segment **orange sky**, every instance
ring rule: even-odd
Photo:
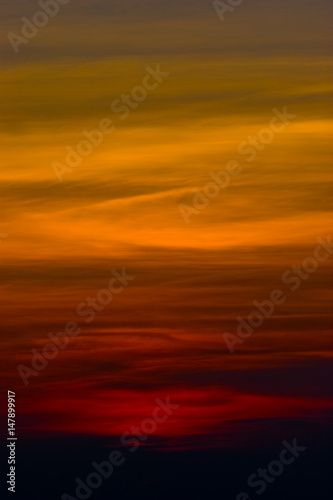
[[[84,2],[63,6],[59,15],[15,55],[6,37],[8,30],[20,32],[20,16],[9,1],[3,1],[1,142],[3,209],[2,272],[5,386],[20,392],[22,431],[117,435],[152,412],[155,398],[169,395],[181,408],[157,431],[165,446],[201,446],[228,445],[255,439],[247,422],[252,419],[265,428],[285,419],[324,420],[331,408],[329,383],[326,378],[331,362],[329,274],[332,258],[322,263],[297,292],[286,292],[287,301],[231,356],[221,336],[225,331],[235,333],[238,316],[246,317],[253,309],[253,300],[265,300],[273,289],[281,287],[281,274],[314,253],[318,237],[326,238],[331,230],[331,134],[329,30],[324,15],[320,19],[312,2],[302,2],[303,17],[298,19],[296,8],[282,2],[289,16],[281,35],[279,2],[267,2],[263,14],[274,16],[274,23],[262,25],[258,13],[245,4],[221,24],[210,2],[182,2],[175,16],[175,3],[147,2],[144,14],[136,2]],[[62,331],[68,320],[81,322],[82,332],[25,388],[17,372],[17,365],[30,363],[32,349],[42,349],[49,332]],[[82,130],[95,128],[103,118],[110,118],[117,128],[59,184],[51,163],[64,162],[67,146],[75,147],[83,139]],[[211,179],[209,173],[221,171],[230,160],[237,160],[244,170],[187,225],[179,210],[179,203],[191,204],[195,188],[201,192]],[[107,286],[111,270],[124,268],[137,278],[87,325],[75,313],[78,304]],[[267,127],[275,108],[284,109],[297,116],[250,164],[237,150],[240,143]],[[142,83],[148,65],[157,66],[169,74],[124,121],[109,108],[112,102]],[[35,6],[22,2],[22,15],[32,16]]]

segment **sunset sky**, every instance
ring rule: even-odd
[[[114,444],[122,433],[152,414],[156,399],[169,397],[179,407],[145,444],[163,450],[250,448],[259,445],[276,445],[299,429],[302,436],[311,435],[313,428],[326,429],[332,410],[331,388],[332,360],[330,275],[333,256],[325,261],[294,292],[281,280],[284,273],[312,255],[320,237],[325,240],[332,231],[331,182],[332,124],[331,1],[246,0],[220,20],[211,1],[165,0],[73,0],[59,8],[59,13],[15,54],[7,32],[21,33],[23,15],[30,19],[39,8],[37,2],[2,0],[1,144],[3,211],[0,248],[2,256],[2,307],[4,388],[17,391],[21,436],[103,436]],[[16,366],[30,364],[33,349],[41,350],[48,341],[47,334],[61,332],[68,321],[78,322],[82,331],[25,387]],[[287,299],[231,355],[222,336],[226,332],[236,335],[238,315],[245,319],[276,287],[284,291]],[[89,325],[75,313],[77,306],[106,287],[116,268],[136,277]],[[192,206],[194,190],[203,191],[213,172],[223,171],[230,160],[238,161],[243,170],[186,224],[178,205]],[[85,138],[82,131],[95,129],[107,117],[115,127],[60,183],[51,164],[65,162],[67,145],[74,149]],[[238,151],[239,145],[268,126],[275,110],[285,109],[295,117],[250,161]],[[124,120],[109,106],[141,84],[149,67],[169,73]]]

